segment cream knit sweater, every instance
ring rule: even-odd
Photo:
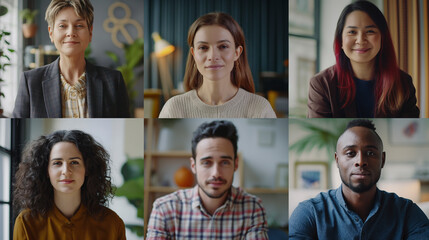
[[[203,102],[198,96],[196,90],[192,90],[186,93],[174,97],[168,100],[162,109],[159,118],[276,118],[276,115],[268,101],[264,98],[255,94],[246,91],[240,88],[237,93],[232,99],[221,105],[209,105]]]

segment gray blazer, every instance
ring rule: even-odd
[[[61,90],[61,86],[59,66],[59,57],[56,61],[42,67],[28,71],[22,73],[18,92],[13,113],[14,118],[62,118]],[[128,96],[122,75],[119,71],[109,69],[102,67],[92,65],[87,60],[86,65],[87,99],[88,109],[89,118],[125,118],[130,117]]]

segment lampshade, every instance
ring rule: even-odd
[[[162,57],[168,55],[174,51],[175,49],[176,48],[165,40],[160,37],[159,33],[155,32],[153,33],[152,34],[152,38],[154,39],[155,43],[155,53],[157,57]]]

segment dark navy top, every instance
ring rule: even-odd
[[[429,220],[420,208],[410,200],[399,197],[395,194],[382,191],[377,188],[375,203],[366,220],[362,221],[358,214],[348,209],[342,193],[342,188],[340,188],[318,194],[315,198],[301,202],[291,215],[289,222],[289,239],[319,239],[323,240],[338,239],[356,240],[373,239],[383,239],[396,240],[405,239],[409,240],[414,239],[418,240],[425,239],[429,239]]]
[[[356,88],[356,101],[355,99],[357,110],[357,117],[362,118],[373,118],[374,116],[375,98],[374,89],[374,85],[375,81],[373,80],[369,81],[361,80],[357,78],[353,78]]]

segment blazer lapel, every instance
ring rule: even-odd
[[[87,61],[86,62],[86,75],[87,93],[88,109],[89,117],[92,118],[96,118],[103,117],[102,107],[103,105],[103,85],[102,81],[98,78],[98,73],[95,67]]]
[[[60,80],[59,61],[59,57],[53,63],[49,64],[49,68],[46,72],[44,81],[42,81],[42,85],[44,101],[46,109],[47,117],[50,118],[62,118],[61,103]]]

